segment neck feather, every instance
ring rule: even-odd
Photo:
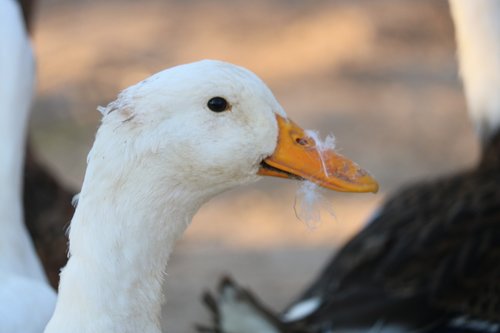
[[[114,169],[108,164],[98,163],[102,157],[94,152],[90,160],[76,211],[71,223],[70,235],[70,258],[61,275],[58,301],[54,315],[46,329],[46,333],[63,332],[159,332],[161,307],[164,301],[162,290],[167,261],[176,240],[188,225],[201,203],[207,200],[207,196],[188,191],[182,190],[173,177],[159,181],[144,171],[147,166],[128,167],[127,172]]]

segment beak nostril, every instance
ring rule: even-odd
[[[307,139],[303,138],[296,138],[295,140],[297,144],[304,146],[308,144],[309,143]]]

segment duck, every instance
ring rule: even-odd
[[[49,284],[25,226],[23,216],[22,191],[22,176],[26,130],[35,80],[33,55],[28,35],[23,22],[22,12],[17,2],[10,0],[0,0],[0,70],[3,79],[0,85],[0,140],[2,144],[0,152],[0,182],[2,186],[0,190],[0,332],[19,333],[37,333],[42,332],[50,317],[54,308],[56,299],[55,291]]]
[[[24,155],[23,190],[23,200],[24,222],[50,284],[53,288],[57,288],[59,281],[59,270],[67,263],[67,243],[66,228],[74,212],[74,208],[71,204],[75,191],[65,185],[40,159],[33,147],[28,133],[26,148]],[[33,37],[34,32],[33,19],[38,2],[34,0],[17,0],[18,5],[21,9],[25,30],[29,36]]]
[[[450,0],[450,7],[455,28],[459,63],[469,113],[481,143],[482,149],[480,159],[474,168],[433,180],[407,185],[392,195],[363,229],[342,247],[322,269],[319,275],[283,311],[276,311],[266,306],[255,293],[227,277],[222,279],[215,293],[205,292],[202,299],[212,316],[212,325],[198,325],[198,332],[237,333],[255,332],[255,327],[266,327],[261,332],[271,333],[302,332],[316,333],[337,332],[486,332],[493,333],[500,332],[500,197],[500,85],[500,3],[495,0]]]
[[[253,73],[241,67],[216,60],[205,60],[166,69],[122,91],[114,101],[99,109],[103,117],[87,159],[87,166],[76,209],[69,228],[69,259],[61,274],[55,310],[44,333],[81,332],[143,332],[160,333],[161,308],[165,298],[162,291],[168,259],[176,241],[188,226],[197,210],[213,196],[236,187],[254,182],[265,176],[308,180],[328,189],[344,192],[376,192],[379,186],[370,174],[355,163],[330,149],[318,149],[318,143],[288,117],[267,86]]]

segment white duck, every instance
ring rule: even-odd
[[[165,70],[122,92],[116,101],[100,109],[104,116],[88,159],[88,164],[76,211],[70,226],[70,259],[62,272],[58,299],[55,312],[46,329],[45,333],[88,332],[160,332],[160,311],[164,300],[162,289],[167,261],[175,242],[189,224],[193,216],[202,204],[218,193],[260,179],[259,174],[290,178],[307,178],[325,187],[342,191],[364,192],[377,190],[377,184],[371,177],[352,162],[330,151],[319,154],[313,139],[306,136],[302,129],[287,119],[283,110],[264,83],[252,73],[240,67],[217,61],[202,61]],[[322,170],[323,163],[328,170]]]
[[[41,332],[52,314],[56,298],[55,292],[49,286],[40,263],[23,222],[22,197],[22,176],[26,130],[34,84],[34,61],[29,39],[25,30],[21,11],[16,1],[8,0],[0,0],[0,73],[2,73],[2,82],[0,86],[0,142],[2,143],[0,153],[0,224],[0,332],[19,333]]]

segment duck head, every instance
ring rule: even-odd
[[[218,61],[206,60],[167,69],[123,91],[116,100],[100,110],[104,115],[98,138],[108,132],[106,140],[115,142],[107,149],[116,149],[121,146],[127,146],[119,154],[130,155],[137,161],[154,161],[154,163],[141,163],[142,173],[156,174],[159,182],[165,177],[181,186],[196,190],[209,190],[217,193],[235,186],[252,182],[264,176],[272,176],[284,178],[306,179],[333,190],[351,192],[375,192],[379,186],[369,174],[354,163],[331,150],[319,150],[316,142],[288,117],[269,89],[256,75],[241,67]]]

